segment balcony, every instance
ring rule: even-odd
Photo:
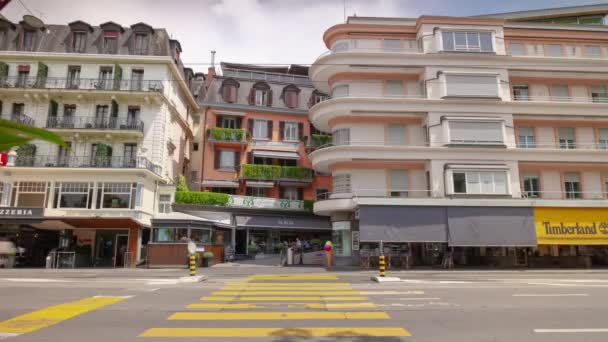
[[[141,120],[126,118],[107,118],[85,117],[78,116],[74,117],[70,116],[66,116],[62,117],[50,117],[47,119],[46,128],[53,129],[65,129],[72,130],[70,129],[99,130],[122,130],[137,131],[143,133],[144,125]]]
[[[313,151],[317,149],[323,148],[332,144],[332,135],[326,134],[312,134],[307,140],[306,147],[309,151]]]
[[[212,127],[207,130],[207,136],[209,141],[213,143],[232,144],[244,145],[247,144],[248,136],[248,132],[242,129],[235,129],[216,127]]]
[[[0,79],[0,89],[30,89],[85,90],[110,91],[154,92],[161,93],[164,89],[163,81],[159,80],[139,80],[135,79],[131,80],[96,79],[70,78],[41,78],[32,76],[28,77],[17,77],[4,77]]]
[[[608,95],[588,97],[559,96],[539,96],[519,95],[513,94],[512,97],[513,101],[522,102],[563,102],[580,103],[603,104],[608,104]]]
[[[11,114],[9,118],[6,118],[7,120],[24,125],[31,126],[35,126],[35,120],[32,118],[26,115],[22,114]]]
[[[298,85],[311,86],[312,84],[308,77],[309,76],[298,75],[294,75],[278,73],[267,72],[261,71],[253,71],[236,69],[228,68],[223,68],[223,77],[231,77],[255,81],[260,80],[271,82],[292,83]]]
[[[268,181],[284,181],[307,182],[312,182],[313,170],[308,168],[288,166],[269,165],[247,164],[240,165],[240,178],[245,180]]]
[[[261,209],[283,210],[302,211],[309,210],[309,205],[304,203],[308,201],[272,198],[258,197],[244,196],[230,195],[227,206],[231,207]]]
[[[16,156],[14,163],[14,167],[37,167],[60,168],[101,168],[124,169],[146,169],[160,176],[162,171],[161,166],[153,163],[144,157],[126,157],[122,156],[100,157],[84,156],[62,155],[36,155],[34,156]],[[6,166],[11,166],[10,159]]]

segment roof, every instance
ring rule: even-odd
[[[501,13],[481,15],[474,17],[489,18],[497,18],[515,20],[526,20],[559,17],[587,15],[600,14],[608,14],[608,4],[596,4],[592,5],[576,6],[531,10],[521,11]]]
[[[222,69],[236,69],[250,71],[268,72],[272,73],[289,74],[301,75],[308,76],[308,68],[307,66],[292,64],[287,66],[275,65],[276,66],[269,65],[265,65],[245,64],[239,63],[221,62],[220,64]]]

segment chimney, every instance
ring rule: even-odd
[[[213,79],[216,74],[215,67],[215,55],[216,51],[212,49],[211,54],[211,61],[208,71],[206,82],[207,87],[210,85]]]
[[[213,50],[211,52],[211,65],[210,63],[211,68],[215,68],[215,56],[216,52],[217,51]]]

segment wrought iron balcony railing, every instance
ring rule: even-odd
[[[29,126],[35,126],[35,120],[32,118],[24,114],[10,114],[10,116],[5,117],[1,117],[3,118],[13,122]]]
[[[45,89],[91,90],[110,91],[130,91],[153,92],[162,92],[164,89],[164,82],[160,80],[146,80],[132,79],[126,80],[77,78],[46,78],[31,76],[26,77],[14,76],[9,77],[0,77],[0,88]]]
[[[143,132],[144,126],[143,122],[141,120],[129,118],[106,118],[74,116],[64,116],[62,117],[51,117],[47,118],[46,128],[55,129],[102,129],[125,130],[135,130]]]
[[[19,167],[45,167],[68,168],[114,168],[137,169],[146,169],[160,176],[162,171],[161,166],[153,163],[145,157],[106,156],[108,157],[98,156],[86,156],[64,155],[39,155],[29,156],[26,155],[22,156],[16,156],[14,166]]]

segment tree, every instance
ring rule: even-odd
[[[27,143],[33,140],[44,140],[61,146],[66,148],[70,148],[67,145],[59,136],[52,132],[39,128],[29,126],[3,119],[0,119],[0,151],[8,151],[13,148]]]
[[[178,181],[176,187],[176,191],[188,191],[188,188],[185,177],[182,175],[181,174],[178,178]]]

